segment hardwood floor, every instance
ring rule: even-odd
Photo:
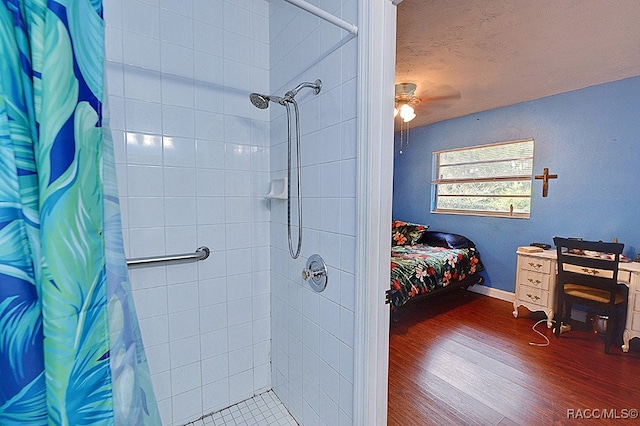
[[[640,419],[630,419],[640,408],[640,339],[633,339],[630,353],[623,353],[618,345],[612,346],[610,355],[604,354],[604,344],[602,338],[585,329],[571,331],[556,339],[544,322],[535,328],[549,337],[550,345],[545,347],[531,346],[529,342],[544,343],[544,339],[533,332],[532,327],[540,316],[535,313],[522,317],[527,312],[524,308],[517,319],[513,317],[511,303],[469,292],[454,293],[405,307],[390,328],[390,352],[388,425],[505,425],[640,424]]]

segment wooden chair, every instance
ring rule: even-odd
[[[554,237],[557,253],[558,276],[556,290],[557,313],[556,317],[555,336],[559,337],[566,326],[570,327],[572,302],[597,309],[599,313],[608,315],[608,322],[605,334],[605,353],[608,353],[615,325],[617,308],[625,309],[627,305],[628,289],[624,284],[618,284],[618,264],[624,245],[619,243],[610,243],[587,241]]]

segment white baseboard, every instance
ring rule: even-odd
[[[513,302],[515,298],[515,293],[493,288],[482,285],[475,285],[468,287],[468,290],[473,292],[506,301]]]
[[[475,285],[468,287],[468,290],[476,293],[499,299],[505,301],[509,302],[513,302],[515,298],[515,293],[510,292],[481,285]],[[587,312],[573,308],[571,314],[571,318],[574,320],[585,323],[587,320]]]

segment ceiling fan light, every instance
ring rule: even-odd
[[[415,113],[411,113],[411,114],[405,117],[403,117],[403,121],[406,122],[408,122],[412,120],[416,117],[416,115]]]
[[[400,109],[400,115],[404,122],[408,122],[414,119],[416,116],[414,109],[411,105],[407,104],[403,104]]]

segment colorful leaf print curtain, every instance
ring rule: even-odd
[[[123,249],[111,138],[103,111],[104,28],[101,0],[0,0],[0,425],[156,425],[160,422],[131,296]]]

